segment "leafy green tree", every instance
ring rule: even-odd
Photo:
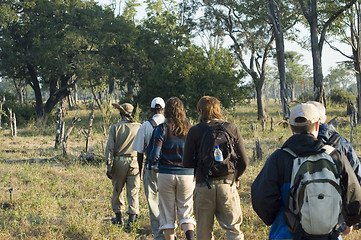
[[[148,74],[141,80],[138,99],[142,106],[149,106],[149,100],[156,96],[161,96],[166,99],[172,96],[178,96],[183,100],[187,109],[194,110],[197,102],[201,96],[206,94],[218,97],[226,108],[232,106],[237,102],[241,100],[244,94],[241,90],[242,79],[244,72],[240,70],[233,56],[228,50],[220,48],[211,48],[207,51],[190,43],[191,38],[189,26],[182,19],[183,15],[178,12],[178,8],[174,1],[148,1],[147,14],[147,18],[143,23],[141,32],[142,36],[140,45],[143,45],[148,56],[152,63]]]
[[[264,95],[264,85],[266,77],[266,63],[272,47],[274,36],[268,13],[268,5],[263,1],[247,1],[243,0],[231,1],[219,1],[215,0],[201,1],[193,0],[187,5],[186,9],[191,9],[191,14],[197,13],[202,14],[197,23],[198,29],[203,30],[210,31],[216,36],[225,36],[233,42],[231,47],[233,51],[245,72],[252,78],[253,86],[257,94],[257,105],[258,119],[260,120],[267,117]]]
[[[98,6],[94,1],[71,0],[57,1],[36,0],[22,1],[9,0],[4,4],[15,13],[16,18],[7,17],[7,21],[1,20],[0,37],[0,72],[5,76],[15,79],[20,82],[25,80],[33,88],[35,96],[37,117],[46,119],[48,115],[57,103],[69,95],[76,83],[81,87],[90,88],[96,94],[105,90],[108,85],[115,82],[122,86],[127,86],[128,92],[133,93],[133,89],[136,85],[145,62],[142,50],[136,50],[135,43],[138,31],[135,26],[133,21],[128,21],[121,17],[115,17],[111,8]],[[43,102],[44,91],[49,91],[49,96],[47,100]]]
[[[344,43],[349,45],[352,51],[352,55],[349,55],[339,49],[332,44],[332,40],[327,42],[331,48],[340,53],[349,60],[346,61],[349,66],[353,66],[353,70],[356,78],[357,98],[356,97],[358,112],[358,123],[361,123],[361,63],[360,59],[361,53],[361,46],[360,42],[361,36],[361,5],[360,1],[356,1],[354,5],[346,12],[344,18],[342,18],[339,24],[335,24],[333,28],[331,28],[333,35],[337,36],[340,41]]]
[[[337,88],[346,89],[354,82],[354,74],[352,70],[345,64],[338,64],[337,66],[330,68],[330,72],[329,73],[325,78],[325,82],[330,90],[333,88]]]
[[[289,88],[291,102],[292,101],[293,101],[295,97],[295,93],[298,92],[306,91],[309,89],[306,89],[309,70],[307,65],[301,64],[302,59],[302,55],[294,51],[289,51],[285,53],[286,77],[286,83],[288,90]],[[297,86],[301,86],[302,88],[297,91],[295,90]]]
[[[187,109],[193,111],[193,117],[195,114],[195,107],[200,97],[207,95],[211,95],[217,97],[222,103],[224,107],[228,108],[233,106],[237,103],[244,99],[248,89],[243,86],[242,78],[245,74],[238,66],[233,56],[225,49],[211,49],[208,54],[201,48],[195,46],[178,53],[175,57],[155,65],[146,81],[142,85],[139,96],[141,102],[148,106],[149,99],[155,96],[161,96],[166,99],[172,96],[178,96],[183,100]]]

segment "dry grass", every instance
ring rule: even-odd
[[[84,110],[79,113],[82,120],[74,129],[68,140],[68,148],[69,158],[57,158],[45,163],[13,162],[9,164],[9,160],[49,159],[62,153],[61,149],[54,150],[55,124],[43,127],[32,125],[20,130],[17,137],[12,138],[8,129],[0,129],[0,240],[4,239],[152,239],[149,224],[148,212],[143,190],[140,195],[140,220],[130,234],[125,233],[123,229],[112,225],[109,221],[113,214],[110,206],[111,190],[111,183],[105,176],[105,163],[88,165],[82,163],[80,156],[85,147],[85,138],[80,132],[82,128],[87,128],[89,111]],[[262,131],[261,125],[257,121],[255,103],[248,106],[241,106],[232,114],[227,117],[239,126],[244,138],[248,155],[252,158],[255,142],[259,137],[261,141],[264,159],[273,151],[281,145],[291,134],[288,129],[278,125],[271,133],[269,119],[266,124],[266,130]],[[241,198],[244,218],[242,226],[246,239],[267,239],[268,229],[262,222],[251,208],[250,187],[265,161],[252,161],[246,172],[242,177],[239,191]],[[96,111],[93,134],[90,140],[90,151],[102,157],[105,143],[107,139],[102,130],[102,119]],[[276,123],[282,119],[279,103],[268,103],[270,114]],[[361,137],[357,128],[354,133],[354,146],[357,153],[361,156]],[[224,232],[216,223],[214,232],[217,239],[225,239]],[[337,115],[341,116],[344,110],[342,107],[333,107],[329,119]],[[349,137],[350,127],[346,124],[337,128],[345,136]],[[361,239],[361,231],[355,231],[343,239]],[[251,120],[258,126],[256,131],[250,131]],[[66,120],[67,124],[75,113],[69,112]],[[112,115],[112,122],[116,121],[116,111]],[[178,231],[179,239],[184,239],[184,235]],[[347,117],[341,117],[347,123]],[[13,188],[12,194],[8,191]]]

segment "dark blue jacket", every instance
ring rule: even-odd
[[[320,127],[318,137],[326,144],[333,146],[346,156],[349,161],[351,166],[352,166],[360,184],[361,184],[361,174],[360,163],[359,159],[354,150],[350,142],[339,134],[333,126],[325,123],[324,123],[320,125]],[[337,142],[334,142],[333,139],[337,139]]]
[[[288,191],[290,187],[292,167],[294,157],[284,150],[278,149],[267,159],[263,168],[253,183],[251,188],[252,204],[254,210],[267,226],[272,224],[269,235],[269,239],[292,239],[294,238],[288,230],[283,217],[283,212],[287,197]],[[349,163],[343,155],[336,149],[331,155],[334,159],[340,163],[340,171],[342,178],[341,182],[345,190],[343,193],[344,205],[343,210],[346,222],[350,226],[361,221],[361,188],[353,171]],[[323,142],[315,138],[311,135],[305,134],[294,134],[283,144],[282,148],[288,147],[299,156],[308,156],[322,151]]]

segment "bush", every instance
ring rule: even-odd
[[[333,88],[335,89],[331,89],[330,93],[328,96],[330,102],[336,104],[346,104],[349,102],[355,102],[356,100],[356,96],[351,92],[349,92],[343,89],[337,88]]]
[[[21,103],[17,101],[12,98],[6,98],[6,100],[3,106],[3,111],[6,113],[7,117],[3,117],[4,121],[8,123],[9,121],[9,113],[8,109],[11,109],[13,113],[15,113],[17,125],[20,126],[26,126],[30,121],[34,121],[35,117],[36,117],[35,112],[36,114],[36,107],[34,102],[27,102]]]
[[[301,93],[298,97],[298,101],[301,102],[313,101],[314,99],[314,95],[312,91],[310,92],[305,92]]]

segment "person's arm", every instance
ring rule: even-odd
[[[132,150],[135,150],[137,153],[137,159],[140,175],[141,180],[143,176],[143,172],[142,170],[143,168],[144,154],[143,154],[146,148],[146,141],[147,135],[146,137],[147,128],[146,124],[147,124],[150,122],[148,121],[142,124],[138,130],[138,131],[134,139],[134,141],[132,145]]]
[[[342,212],[347,226],[351,226],[360,222],[361,222],[361,187],[355,174],[347,158],[342,154],[338,151],[335,151],[330,155],[340,163],[341,173],[341,183],[343,191],[343,210]]]
[[[112,164],[114,160],[114,155],[115,137],[115,125],[112,125],[109,132],[109,135],[105,151],[105,159],[107,168],[106,173],[107,177],[110,179],[112,179],[111,168],[112,168]]]
[[[263,168],[256,178],[251,187],[251,192],[252,204],[253,208],[257,214],[262,220],[266,225],[271,225],[274,221],[281,208],[282,201],[282,197],[281,188],[283,188],[284,183],[279,181],[284,178],[279,174],[284,170],[279,168],[279,164],[277,162],[278,155],[280,155],[278,151],[275,151],[267,160]]]
[[[182,163],[184,168],[196,168],[196,162],[195,155],[197,151],[198,144],[197,143],[197,138],[198,136],[198,139],[201,134],[200,128],[196,126],[192,126],[194,127],[191,127],[186,137],[184,149],[183,154]]]
[[[150,157],[149,155],[150,162],[155,163],[157,163],[159,159],[164,139],[162,125],[160,125],[156,127],[154,134],[154,140],[152,149],[150,152]]]
[[[237,154],[238,158],[238,161],[236,165],[236,172],[235,179],[236,185],[239,180],[239,178],[244,172],[249,163],[249,162],[244,145],[244,141],[240,132],[238,128],[234,125],[233,126],[233,131],[236,138],[235,150]]]
[[[140,178],[142,181],[143,174],[143,170],[142,172],[143,166],[144,154],[142,153],[137,152],[137,160],[140,174]]]
[[[359,183],[361,184],[361,175],[360,162],[358,157],[352,146],[352,145],[346,138],[342,137],[338,145],[338,149],[345,154],[349,162],[355,173]]]

